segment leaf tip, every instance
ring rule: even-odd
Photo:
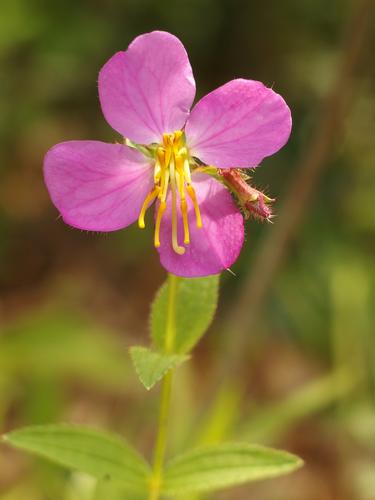
[[[297,470],[301,468],[305,465],[305,461],[300,457],[296,455],[294,455],[295,462],[295,466],[296,470]]]

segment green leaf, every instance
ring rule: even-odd
[[[185,353],[191,350],[208,328],[212,320],[216,310],[218,298],[219,275],[200,278],[178,278],[175,303],[176,333],[174,343],[174,353]],[[151,315],[151,333],[153,341],[156,347],[162,350],[165,344],[165,335],[167,324],[168,281],[159,290],[152,306]]]
[[[172,368],[174,368],[179,365],[187,359],[187,356],[175,354],[173,355],[169,355],[156,352],[144,347],[136,346],[130,349],[131,357],[137,374],[141,382],[147,390],[151,389],[164,375],[168,371]]]
[[[194,450],[186,453],[170,461],[167,466],[164,479],[163,490],[165,494],[176,495],[215,490],[237,485],[252,481],[275,477],[295,470],[302,466],[302,460],[289,453],[260,446],[243,443],[227,443]]]
[[[32,453],[70,469],[81,471],[100,479],[109,478],[124,485],[128,488],[135,491],[145,491],[147,487],[147,482],[150,471],[148,465],[140,455],[118,436],[88,428],[70,425],[45,425],[25,428],[11,432],[2,438],[13,446]]]
[[[98,481],[97,487],[93,497],[92,496],[91,500],[129,500],[129,490],[122,488],[118,483],[114,483],[109,480],[105,480],[101,481]],[[148,497],[148,492],[139,493],[133,492],[131,494],[131,500],[146,500]]]

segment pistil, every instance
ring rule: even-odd
[[[170,166],[170,177],[171,185],[172,207],[172,245],[173,249],[177,254],[182,255],[185,253],[185,248],[180,246],[178,243],[178,230],[177,211],[176,186],[175,165],[174,158],[171,159]]]

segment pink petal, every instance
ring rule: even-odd
[[[45,181],[52,200],[67,224],[81,229],[97,231],[113,231],[127,226],[137,219],[143,202],[153,185],[153,174],[152,167],[139,152],[121,144],[108,144],[97,141],[71,141],[58,144],[47,152],[44,162],[44,171]]]
[[[161,264],[170,272],[182,277],[192,277],[205,276],[219,273],[233,264],[239,255],[244,239],[244,228],[243,217],[235,205],[228,191],[216,180],[205,174],[193,174],[193,185],[195,189],[201,212],[203,228],[197,229],[193,205],[188,198],[188,216],[190,232],[190,245],[183,245],[183,232],[181,216],[178,209],[178,243],[186,248],[184,255],[179,255],[172,249],[171,240],[171,196],[169,196],[167,209],[162,220],[160,237],[161,245],[159,249]]]
[[[238,79],[229,82],[210,93],[201,99],[192,110],[185,129],[188,144],[192,155],[197,157],[205,163],[220,168],[240,167],[247,168],[256,166],[267,156],[271,155],[281,148],[288,140],[291,129],[291,116],[289,108],[281,96],[257,81]]]
[[[125,52],[118,52],[104,65],[99,75],[99,94],[102,108],[105,118],[112,127],[126,137],[137,143],[148,144],[161,141],[162,133],[171,133],[182,128],[185,123],[195,95],[195,82],[186,50],[178,38],[166,32],[155,31],[137,37],[129,46]]]

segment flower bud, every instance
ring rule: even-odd
[[[251,215],[259,219],[270,221],[274,216],[270,204],[274,202],[275,200],[269,197],[259,190],[251,186],[248,182],[250,178],[243,173],[241,169],[219,169],[219,174],[223,179],[225,184],[236,196],[247,218]]]

